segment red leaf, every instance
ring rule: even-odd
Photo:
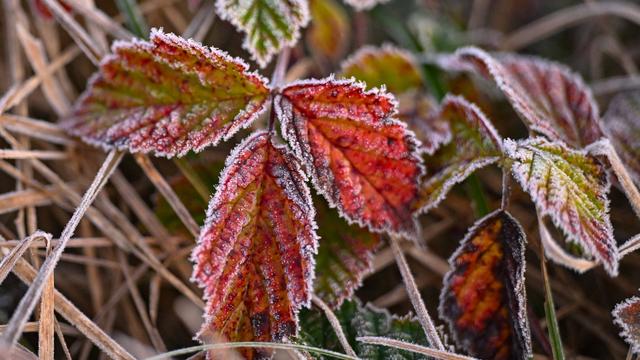
[[[581,148],[601,138],[602,134],[599,123],[599,114],[597,105],[590,90],[580,77],[564,65],[539,58],[509,54],[493,56],[477,48],[467,47],[459,50],[454,54],[440,59],[439,63],[445,68],[453,70],[469,70],[493,79],[530,129],[546,136],[553,140],[560,140],[576,148]]]
[[[197,151],[231,137],[238,129],[248,126],[264,109],[269,93],[265,79],[256,74],[247,71],[247,66],[242,60],[232,58],[222,51],[157,30],[152,30],[150,41],[116,42],[112,49],[114,53],[103,61],[98,72],[93,78],[89,87],[77,104],[73,116],[62,124],[74,135],[82,136],[85,141],[108,148],[127,149],[132,152],[154,152],[159,156],[181,156],[192,150]]]
[[[316,252],[317,244],[313,219],[314,211],[304,176],[295,160],[283,146],[275,145],[267,132],[258,132],[242,142],[228,159],[215,195],[210,202],[206,221],[193,254],[195,265],[193,277],[203,289],[207,299],[206,322],[199,333],[201,337],[213,332],[221,335],[229,341],[280,341],[295,334],[297,330],[297,314],[302,305],[309,305],[314,271],[313,257]],[[264,354],[266,350],[245,350],[244,355],[249,358]]]
[[[284,137],[292,146],[296,155],[304,161],[318,191],[326,197],[332,207],[336,206],[346,219],[377,232],[385,231],[414,235],[416,231],[415,220],[410,206],[415,201],[418,189],[418,180],[423,170],[416,151],[418,144],[412,133],[408,132],[404,124],[392,118],[396,110],[396,103],[391,95],[376,90],[366,91],[363,84],[350,80],[338,80],[328,78],[295,83],[285,87],[276,99],[276,110],[281,121]]]
[[[529,329],[526,313],[526,299],[524,279],[525,264],[524,253],[525,235],[520,225],[511,215],[502,210],[498,210],[481,219],[471,228],[458,249],[449,260],[452,269],[446,274],[439,307],[441,317],[446,320],[454,336],[454,340],[472,356],[487,359],[523,359],[531,357],[531,347]]]

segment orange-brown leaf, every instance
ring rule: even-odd
[[[526,299],[524,283],[524,272],[525,268],[524,253],[525,235],[516,220],[503,210],[499,210],[482,219],[472,227],[456,252],[449,261],[452,268],[445,278],[440,300],[440,315],[448,323],[457,344],[466,350],[470,355],[485,359],[524,359],[531,356],[530,336],[526,314]]]

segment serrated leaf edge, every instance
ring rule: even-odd
[[[640,353],[640,344],[632,340],[633,330],[626,322],[622,320],[619,313],[624,310],[624,308],[635,303],[640,302],[640,298],[635,296],[625,300],[622,302],[618,303],[612,311],[612,315],[614,319],[614,323],[622,329],[619,334],[630,346],[633,353]]]

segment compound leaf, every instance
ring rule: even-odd
[[[381,244],[382,240],[380,235],[372,233],[365,229],[348,223],[337,215],[336,211],[327,207],[322,199],[317,199],[316,204],[318,228],[318,234],[321,240],[316,261],[316,277],[314,283],[315,293],[332,307],[340,306],[344,300],[350,298],[361,283],[364,276],[371,271],[374,251],[378,249]]]
[[[132,152],[153,152],[159,156],[182,156],[191,150],[197,151],[230,137],[239,129],[247,126],[264,110],[269,93],[266,80],[258,75],[247,71],[247,65],[240,59],[232,58],[222,51],[154,29],[149,40],[117,41],[112,48],[113,53],[101,63],[100,70],[91,80],[89,86],[76,105],[73,115],[62,124],[71,133],[81,137],[87,142],[109,148],[127,149]]]
[[[458,50],[452,55],[441,58],[439,62],[445,68],[455,70],[469,70],[485,77],[493,79],[529,128],[554,140],[560,140],[576,148],[583,148],[602,137],[599,121],[599,113],[597,105],[590,90],[581,78],[563,65],[540,58],[510,54],[505,54],[493,56],[477,48],[469,47]]]
[[[229,157],[214,196],[210,202],[206,220],[192,257],[195,262],[193,278],[201,286],[208,301],[205,313],[206,320],[199,334],[201,340],[213,335],[221,336],[230,341],[280,341],[295,334],[298,327],[297,315],[300,308],[309,304],[314,270],[313,258],[317,248],[313,207],[305,179],[294,157],[287,152],[283,146],[275,145],[267,132],[258,132],[242,142]],[[268,350],[243,350],[246,358],[263,357]]]
[[[345,9],[335,0],[310,0],[309,6],[312,20],[311,25],[306,34],[306,39],[308,46],[313,53],[329,60],[335,61],[341,58],[345,53],[348,47],[351,34],[351,26]]]
[[[399,317],[391,315],[388,311],[374,307],[370,304],[363,306],[358,299],[346,301],[334,312],[340,323],[349,343],[360,358],[370,360],[378,360],[395,359],[399,360],[424,359],[425,357],[421,355],[397,349],[362,343],[355,339],[364,336],[382,336],[426,346],[429,346],[424,333],[418,321],[410,316]],[[323,348],[339,352],[344,351],[332,327],[321,310],[313,308],[311,309],[303,309],[300,314],[301,329],[298,341],[304,344]],[[317,359],[325,359],[323,356]]]
[[[426,212],[439,204],[454,185],[462,181],[478,169],[498,161],[502,152],[502,140],[490,122],[484,115],[481,110],[461,97],[448,95],[442,102],[440,111],[437,117],[447,122],[451,133],[449,142],[440,148],[431,156],[427,157],[425,161],[428,173],[421,188],[419,201],[416,206],[422,212]]]
[[[391,1],[389,0],[344,0],[344,1],[358,11],[363,11],[372,9],[374,7],[379,4],[385,3]]]
[[[611,102],[602,122],[603,130],[620,156],[626,166],[630,175],[637,186],[640,186],[640,91],[635,91],[617,95]]]
[[[526,359],[531,357],[531,345],[526,308],[526,297],[524,277],[525,265],[524,253],[525,247],[525,235],[519,223],[509,214],[502,210],[498,210],[478,221],[469,231],[459,247],[449,260],[452,269],[445,276],[439,306],[440,316],[447,322],[457,344],[472,356],[487,359]]]
[[[618,272],[618,250],[613,236],[609,213],[608,202],[609,183],[606,170],[596,158],[581,151],[571,149],[561,142],[552,142],[542,137],[538,137],[517,142],[507,139],[504,146],[507,156],[513,160],[512,171],[518,181],[531,196],[541,215],[549,215],[552,220],[567,236],[569,240],[579,244],[604,265],[605,269],[613,276]]]
[[[636,297],[631,297],[625,301],[616,305],[612,313],[616,324],[622,328],[620,335],[622,337],[630,344],[631,348],[634,353],[640,353],[640,298]]]
[[[245,32],[245,39],[242,46],[249,51],[253,58],[261,67],[265,67],[274,55],[287,46],[294,46],[300,35],[300,29],[308,24],[309,18],[308,0],[216,0],[217,13],[222,19],[230,21],[239,31]]]
[[[296,155],[303,160],[316,188],[329,202],[332,207],[337,207],[343,217],[362,226],[368,226],[372,231],[379,232],[404,233],[415,238],[416,222],[412,212],[412,205],[416,198],[418,189],[418,180],[422,173],[421,159],[417,155],[418,144],[414,137],[401,122],[391,118],[397,107],[392,95],[376,90],[365,91],[363,84],[350,80],[338,80],[327,78],[293,83],[284,88],[275,100],[276,110],[282,125],[283,136],[291,145]]]

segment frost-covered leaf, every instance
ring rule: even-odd
[[[609,183],[606,170],[596,158],[581,151],[571,149],[560,142],[551,142],[542,137],[538,137],[518,142],[507,139],[504,145],[507,156],[513,160],[512,171],[517,180],[530,195],[542,215],[548,215],[553,221],[567,236],[569,241],[575,241],[602,263],[607,271],[612,275],[616,275],[618,270],[618,251],[612,232],[612,227],[609,216]]]
[[[369,10],[376,6],[376,5],[388,2],[391,0],[344,0],[345,2],[359,11]]]
[[[388,91],[396,95],[421,87],[423,82],[420,70],[416,64],[412,55],[408,52],[390,45],[385,45],[381,47],[364,46],[342,63],[341,76],[347,78],[353,77],[366,83],[369,88],[385,86]]]
[[[581,148],[599,139],[602,135],[599,123],[599,114],[597,105],[590,90],[580,77],[564,65],[539,58],[509,54],[501,54],[493,56],[477,48],[467,47],[457,51],[452,55],[441,58],[439,62],[444,68],[455,70],[468,70],[494,80],[497,85],[530,129],[546,136],[553,140],[560,140],[576,148]]]
[[[464,180],[476,170],[480,168],[498,161],[502,152],[502,140],[490,122],[478,108],[461,97],[448,95],[442,102],[440,112],[437,116],[447,122],[451,133],[449,142],[437,150],[433,155],[426,158],[427,174],[421,188],[420,199],[415,207],[424,213],[439,204],[454,185]]]
[[[315,294],[321,298],[332,307],[338,306],[346,299],[351,298],[354,292],[361,284],[363,276],[371,271],[374,251],[381,245],[381,236],[370,232],[366,229],[353,225],[349,225],[345,220],[340,218],[335,210],[328,208],[322,199],[317,198],[315,202],[317,211],[318,233],[320,237],[320,244],[316,261],[316,277],[314,283]]]
[[[525,235],[519,223],[509,214],[501,209],[478,221],[469,231],[459,247],[449,260],[452,269],[445,276],[439,306],[440,316],[447,322],[457,344],[472,356],[484,359],[526,359],[531,357],[531,343],[526,308],[526,297],[524,277],[525,267]]]
[[[310,0],[311,25],[306,34],[307,45],[313,53],[330,60],[335,61],[341,58],[345,53],[349,44],[351,33],[351,26],[345,9],[335,0]]]
[[[603,131],[609,139],[624,163],[630,175],[637,186],[640,186],[640,91],[635,91],[617,95],[611,102],[602,122]]]
[[[439,110],[435,100],[430,96],[419,90],[414,90],[397,95],[399,106],[398,118],[407,124],[408,128],[413,131],[420,142],[421,142],[420,151],[427,154],[431,155],[442,145],[448,142],[451,138],[450,130],[448,122],[443,118],[438,116]]]
[[[222,19],[230,21],[237,29],[245,33],[245,39],[243,45],[251,54],[253,58],[261,67],[265,67],[274,55],[287,46],[294,46],[300,35],[300,29],[308,24],[309,18],[308,0],[216,0],[217,13]]]
[[[612,313],[614,317],[614,322],[623,329],[620,334],[631,347],[634,353],[640,353],[640,298],[636,297],[632,297],[617,305],[616,306]]]
[[[283,136],[292,146],[296,155],[303,160],[316,188],[329,201],[330,205],[338,208],[343,217],[377,232],[385,231],[413,236],[417,231],[412,209],[418,190],[418,180],[422,173],[421,159],[417,155],[418,142],[402,123],[392,118],[396,110],[396,103],[391,95],[375,90],[365,91],[363,84],[348,80],[327,79],[292,83],[283,89],[275,100],[276,110],[282,124]]]
[[[374,307],[370,304],[363,306],[358,299],[345,301],[342,306],[334,311],[351,346],[360,358],[370,360],[383,360],[394,359],[398,360],[425,359],[422,355],[391,348],[357,342],[356,337],[369,336],[382,336],[426,346],[429,346],[424,333],[418,321],[410,316],[399,317],[391,315],[388,311]],[[344,353],[344,351],[324,313],[318,308],[303,309],[300,314],[301,329],[298,341],[305,344]],[[319,355],[316,359],[328,359]]]
[[[313,206],[305,180],[295,158],[282,146],[273,144],[268,133],[262,132],[253,135],[237,147],[229,158],[207,212],[207,218],[192,256],[195,263],[193,278],[203,288],[207,303],[205,314],[206,320],[198,336],[205,339],[212,334],[220,335],[230,341],[280,341],[296,334],[298,325],[297,316],[299,309],[310,301],[314,268],[313,256],[317,248]],[[243,353],[248,358],[259,357],[268,351],[247,349]]]
[[[265,79],[247,71],[247,65],[239,59],[232,58],[220,50],[204,47],[198,43],[152,29],[151,39],[147,41],[116,42],[112,48],[113,54],[106,57],[100,66],[100,70],[91,80],[88,88],[76,105],[73,115],[62,124],[71,133],[81,137],[87,142],[109,148],[127,149],[132,152],[153,152],[159,156],[182,156],[191,150],[199,151],[233,135],[237,130],[250,124],[264,109],[269,93]]]

